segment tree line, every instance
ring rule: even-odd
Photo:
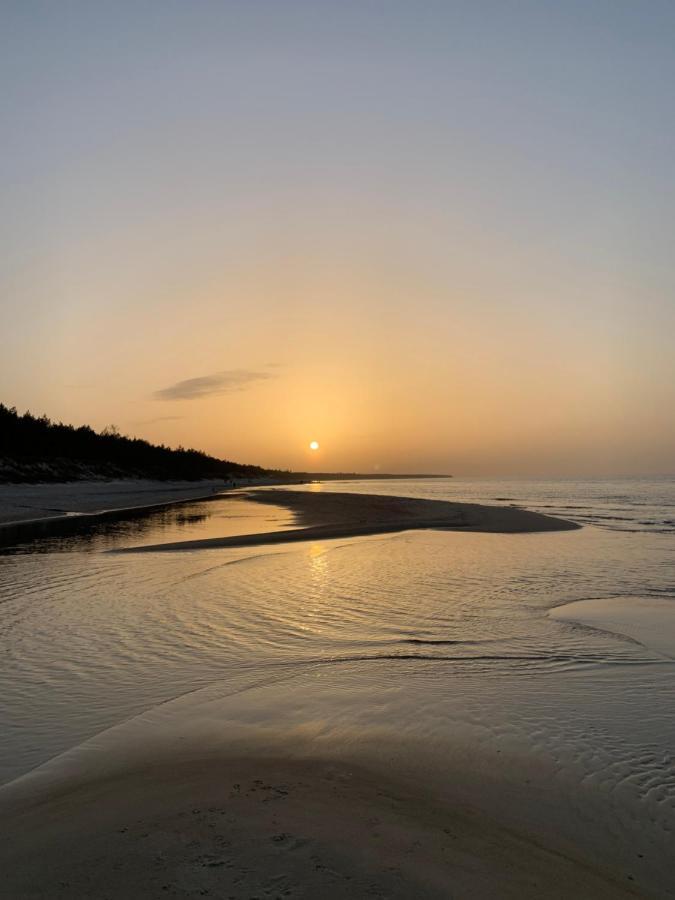
[[[143,477],[157,479],[193,480],[206,478],[259,477],[269,473],[261,467],[241,464],[215,458],[195,449],[179,447],[175,449],[123,435],[112,425],[99,432],[88,426],[78,426],[53,422],[45,415],[35,416],[28,411],[21,415],[15,409],[0,403],[0,481],[51,480],[96,476],[109,477]],[[43,477],[33,479],[40,472]]]

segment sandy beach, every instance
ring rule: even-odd
[[[89,481],[29,484],[0,484],[0,546],[31,538],[76,533],[96,523],[143,516],[163,507],[199,500],[207,500],[252,481],[233,480],[167,481],[128,479],[116,481]],[[264,479],[259,482],[269,484],[269,479]]]
[[[73,783],[44,797],[5,801],[2,815],[12,823],[0,850],[4,896],[15,898],[152,898],[202,896],[237,898],[343,898],[538,898],[612,898],[640,896],[605,874],[515,835],[466,810],[448,808],[420,790],[359,768],[320,760],[200,758],[137,767],[93,782]]]
[[[442,500],[308,488],[242,489],[196,505],[184,524],[167,526],[150,515],[133,537],[120,527],[92,549],[78,537],[45,553],[6,555],[7,576],[31,601],[7,609],[15,627],[4,688],[9,699],[7,758],[36,759],[0,786],[0,814],[8,826],[0,850],[3,891],[13,899],[206,897],[246,898],[560,898],[667,897],[669,824],[668,759],[642,753],[662,733],[669,706],[668,671],[662,658],[652,658],[632,604],[560,601],[584,595],[559,573],[598,570],[596,551],[607,559],[607,536],[565,520],[563,503],[552,516],[487,501],[516,494],[503,488],[486,490],[482,501]],[[25,710],[46,728],[26,741],[21,736]],[[288,537],[297,544],[263,551],[236,550]],[[247,533],[199,539],[237,522]],[[143,550],[195,550],[185,554],[129,553],[140,538]],[[651,720],[635,719],[646,695],[651,698]],[[617,544],[617,560],[625,557],[633,535]],[[74,724],[60,737],[62,709]],[[628,642],[604,631],[607,626],[637,639]],[[350,536],[380,534],[383,540],[349,541]],[[648,607],[664,614],[667,605],[655,599]],[[264,523],[281,514],[278,532]],[[251,506],[265,515],[250,519]]]
[[[75,515],[93,516],[190,500],[208,496],[225,487],[223,481],[163,482],[139,479],[115,481],[93,481],[35,484],[0,484],[0,527],[8,527],[19,523],[57,521],[62,518]]]
[[[291,530],[153,544],[128,549],[120,552],[169,551],[252,546],[391,533],[419,529],[437,529],[495,533],[522,533],[573,530],[581,527],[570,521],[514,507],[504,507],[379,495],[371,495],[342,492],[298,491],[276,489],[241,491],[234,497],[286,508],[292,512],[299,527]]]

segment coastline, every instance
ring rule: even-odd
[[[131,680],[166,680],[168,659],[186,658],[204,637],[222,639],[239,609],[259,657],[227,653],[231,645],[219,643],[203,668],[214,685],[167,700],[156,697],[145,713],[88,739],[0,787],[0,810],[10,826],[0,859],[11,896],[125,898],[130,896],[347,897],[584,897],[670,896],[658,822],[668,823],[667,799],[649,797],[640,820],[636,784],[662,784],[636,766],[628,787],[622,777],[632,749],[610,753],[585,771],[578,759],[597,758],[588,719],[603,733],[608,723],[597,716],[612,693],[593,690],[594,678],[604,689],[615,676],[634,690],[649,690],[656,711],[648,658],[620,650],[599,667],[604,644],[592,644],[586,660],[582,642],[547,645],[528,605],[496,649],[489,621],[505,614],[528,584],[531,562],[549,558],[556,580],[601,533],[517,540],[460,531],[489,532],[497,523],[480,516],[506,515],[511,533],[572,526],[516,508],[449,503],[458,535],[429,534],[406,540],[298,547],[299,553],[222,554],[128,559],[100,553],[88,557],[89,569],[102,568],[88,592],[63,579],[64,572],[80,571],[76,553],[59,557],[65,623],[81,608],[100,631],[101,611],[111,610],[112,638],[121,647],[119,675],[130,659],[157,656],[157,667],[133,671]],[[370,527],[386,531],[386,517],[407,508],[411,518],[439,509],[434,501],[372,495],[365,510],[362,497],[316,488],[297,490],[240,490],[217,503],[238,518],[237,497],[291,510],[298,528]],[[298,634],[296,651],[283,660],[266,651],[268,634]],[[52,559],[44,558],[44,579],[35,579],[33,591],[51,601]],[[537,647],[537,662],[524,664],[518,654],[523,629]],[[565,612],[569,586],[551,594],[546,582],[536,589]],[[503,548],[505,560],[522,555],[523,566],[488,568]],[[176,613],[175,641],[152,645]],[[366,643],[363,659],[348,656],[352,632]],[[71,658],[73,643],[54,644],[53,659]],[[411,598],[402,626],[394,619],[400,597]],[[586,720],[577,708],[579,684],[590,703]],[[633,734],[633,715],[623,732],[617,727],[615,747]],[[501,598],[489,591],[489,579],[512,587]],[[451,608],[463,602],[460,631],[453,630]],[[373,635],[368,621],[391,607],[381,625]],[[147,610],[155,610],[150,628],[137,629]],[[423,577],[439,603],[426,605]],[[114,666],[103,676],[122,691]],[[499,689],[507,710],[502,719],[489,714],[500,708]],[[488,615],[473,625],[472,614],[486,605]],[[384,575],[396,564],[395,592]],[[31,569],[33,560],[16,558],[9,564]],[[382,590],[365,591],[382,572]],[[416,643],[415,660],[405,654],[405,643]],[[296,583],[288,574],[299,569],[308,576]],[[450,569],[458,587],[438,575]],[[524,720],[508,713],[509,698]],[[464,578],[484,572],[476,586]],[[314,633],[325,649],[314,653]],[[127,639],[134,632],[143,638],[137,645]]]
[[[114,481],[89,481],[25,484],[0,484],[0,547],[12,545],[21,541],[41,537],[75,534],[91,525],[101,522],[141,517],[160,508],[189,502],[214,499],[222,494],[251,484],[266,485],[278,482],[267,479],[244,479],[189,481],[159,481],[144,479],[122,479]]]
[[[434,529],[472,531],[491,533],[527,533],[576,530],[582,526],[567,520],[513,507],[501,507],[436,500],[416,499],[384,495],[274,489],[270,490],[250,490],[239,492],[236,497],[262,503],[284,507],[293,513],[299,527],[291,530],[172,542],[120,549],[112,552],[131,553],[197,550],[215,548],[258,546],[294,542],[364,536],[413,530]]]
[[[205,479],[196,481],[162,481],[150,479],[83,480],[79,481],[21,483],[0,483],[0,548],[36,538],[77,534],[100,522],[138,518],[165,507],[189,502],[210,500],[229,492],[250,488],[267,488],[280,485],[296,485],[303,482],[295,472],[286,479],[268,477],[256,478]],[[250,497],[265,502],[263,491],[259,497]],[[402,480],[411,476],[396,476]],[[330,480],[339,480],[339,476],[335,476]],[[442,476],[423,476],[433,478]]]

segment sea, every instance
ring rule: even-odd
[[[129,745],[167,747],[181,740],[212,742],[241,752],[337,759],[427,782],[434,792],[516,830],[573,853],[582,833],[585,848],[657,896],[672,896],[675,881],[675,477],[612,480],[436,479],[328,482],[298,486],[299,490],[342,491],[519,506],[575,521],[580,530],[526,534],[489,534],[454,531],[422,531],[286,545],[118,555],[122,547],[295,527],[289,511],[231,494],[154,511],[143,519],[94,525],[83,535],[26,542],[0,554],[0,783],[50,772]],[[590,625],[583,610],[601,609]]]

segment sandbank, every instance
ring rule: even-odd
[[[476,504],[367,494],[276,489],[241,491],[234,497],[285,507],[291,511],[300,527],[291,530],[163,543],[123,549],[117,552],[176,551],[228,547],[239,547],[392,533],[416,529],[434,529],[505,533],[530,533],[576,529],[581,527],[573,522],[515,507],[495,507]]]
[[[552,609],[548,614],[554,619],[588,626],[627,637],[669,659],[675,659],[675,599],[671,597],[644,597],[622,596],[621,597],[597,598],[572,602]]]

